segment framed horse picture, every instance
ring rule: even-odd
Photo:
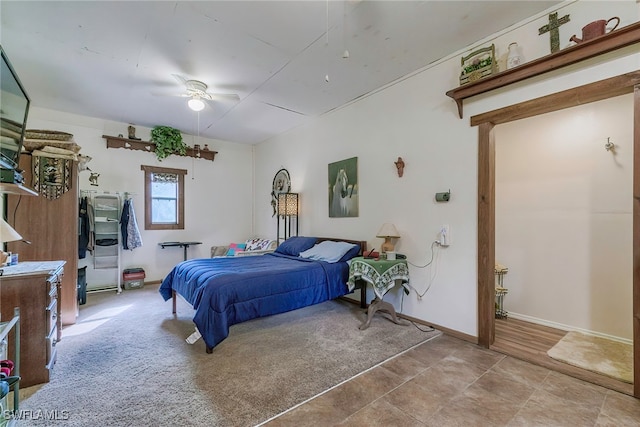
[[[357,157],[351,158],[328,164],[328,203],[329,217],[333,217],[337,218],[344,217],[359,217],[359,211],[358,185],[357,162]]]

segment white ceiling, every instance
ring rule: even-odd
[[[35,106],[142,126],[168,125],[190,134],[198,134],[198,114],[188,109],[185,98],[177,97],[185,90],[172,74],[203,81],[211,92],[238,93],[240,101],[217,100],[211,103],[199,114],[199,134],[206,137],[250,144],[261,142],[368,93],[530,16],[551,7],[561,1],[286,1],[19,1],[1,0],[0,5],[1,24],[0,41]],[[342,58],[345,49],[349,51],[349,59]]]

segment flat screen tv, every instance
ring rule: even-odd
[[[19,79],[9,61],[2,46],[0,46],[1,59],[0,70],[0,168],[5,169],[13,169],[17,168],[20,154],[25,134],[27,118],[30,104],[30,100]]]

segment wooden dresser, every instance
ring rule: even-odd
[[[50,372],[56,360],[56,344],[60,338],[61,328],[60,305],[58,299],[64,270],[65,260],[64,261],[21,262],[15,266],[2,268],[3,274],[0,278],[0,319],[11,319],[14,312],[14,307],[20,307],[20,374],[22,378],[20,382],[20,387],[27,387],[49,381]]]

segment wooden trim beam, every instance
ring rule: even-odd
[[[636,84],[634,88],[634,110],[633,145],[633,163],[634,167],[633,180],[633,244],[633,297],[633,344],[634,396],[640,398],[640,84]]]
[[[471,117],[470,122],[473,127],[486,122],[492,122],[496,125],[560,110],[598,101],[625,94],[632,93],[635,85],[640,84],[640,70],[628,73],[542,97]]]
[[[463,100],[470,97],[489,91],[557,69],[618,49],[640,42],[640,22],[637,22],[604,35],[531,61],[516,67],[495,74],[448,91],[446,95],[454,99],[458,108],[459,117],[463,119]]]
[[[493,343],[495,331],[494,325],[495,319],[495,312],[493,308],[495,304],[495,280],[494,276],[495,262],[495,153],[494,123],[487,122],[479,125],[478,184],[478,299],[478,343],[487,348]],[[491,310],[485,309],[491,306]]]

